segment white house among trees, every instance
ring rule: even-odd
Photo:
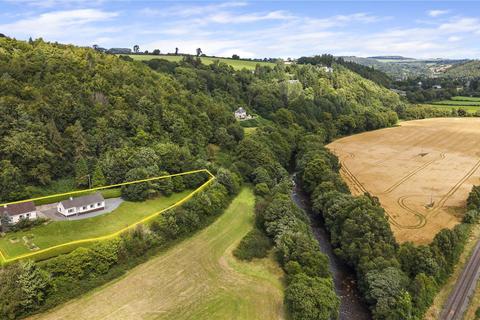
[[[61,214],[67,217],[70,216],[85,213],[101,210],[105,208],[105,200],[101,193],[96,193],[76,198],[71,198],[67,200],[59,202],[57,206],[57,211]]]
[[[18,223],[21,219],[37,219],[37,214],[36,207],[32,201],[27,201],[29,202],[24,202],[20,203],[5,205],[0,208],[0,216],[7,218],[9,223],[14,224]],[[0,219],[0,225],[2,220]]]
[[[235,118],[239,120],[244,120],[251,119],[252,117],[252,116],[247,114],[246,110],[242,107],[239,107],[234,113]]]

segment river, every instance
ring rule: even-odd
[[[322,223],[319,219],[314,219],[310,207],[308,196],[303,192],[294,174],[293,177],[295,185],[292,191],[292,198],[295,203],[307,213],[310,219],[313,232],[319,244],[320,251],[328,256],[329,260],[329,267],[332,274],[336,293],[341,299],[339,320],[368,320],[372,318],[368,308],[361,298],[356,285],[356,281],[354,271],[344,263],[333,253],[333,249],[329,241],[328,235]]]

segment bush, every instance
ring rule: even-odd
[[[36,219],[20,219],[20,221],[15,224],[10,226],[10,231],[28,230],[35,226],[38,226],[50,220],[46,218],[38,218]]]
[[[463,217],[463,222],[469,224],[474,224],[478,222],[480,216],[480,212],[477,210],[473,209],[466,212],[464,218]]]
[[[268,193],[269,195],[270,190],[267,184],[265,183],[259,183],[255,185],[254,193],[259,196],[266,196]]]
[[[254,258],[265,258],[272,246],[272,242],[260,229],[255,228],[247,234],[241,241],[237,247],[233,252],[234,256],[238,258],[238,259],[250,261]]]

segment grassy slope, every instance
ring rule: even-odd
[[[55,221],[48,224],[39,226],[27,231],[13,233],[9,233],[6,237],[0,239],[0,249],[7,258],[11,258],[21,254],[32,252],[24,244],[22,237],[25,236],[33,235],[33,243],[41,249],[43,249],[70,241],[95,237],[111,234],[136,222],[147,216],[167,207],[178,201],[193,191],[189,190],[166,197],[161,197],[141,202],[124,202],[113,212],[92,218],[82,220],[70,221]],[[8,240],[15,236],[20,242],[12,243]]]
[[[212,64],[216,59],[222,62],[230,65],[234,68],[238,70],[245,68],[250,70],[254,70],[257,64],[264,66],[268,66],[272,67],[276,64],[269,62],[263,62],[240,60],[236,60],[224,58],[201,57],[202,62],[207,65]],[[178,56],[170,55],[128,55],[135,60],[144,61],[153,59],[158,58],[164,59],[169,61],[178,62],[184,57],[180,55]]]
[[[251,190],[244,188],[225,212],[211,225],[191,238],[180,243],[167,251],[130,271],[125,277],[79,299],[58,308],[48,313],[32,317],[37,320],[70,319],[203,319],[283,319],[281,272],[271,258],[248,263],[236,261],[231,252],[244,235],[252,228],[253,220],[254,197]]]

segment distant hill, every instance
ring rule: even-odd
[[[354,62],[366,66],[373,67],[376,69],[384,72],[395,80],[402,80],[407,78],[424,77],[432,77],[442,75],[451,67],[463,63],[470,60],[460,59],[456,60],[446,59],[420,59],[408,58],[400,56],[377,56],[365,58],[353,56],[343,56],[343,60]]]
[[[475,61],[470,61],[465,63],[459,64],[450,68],[445,72],[445,76],[457,78],[471,78],[480,77],[480,61],[478,60],[473,60]]]
[[[382,60],[415,60],[414,58],[410,58],[401,56],[391,55],[393,56],[375,56],[367,57],[371,59]]]

